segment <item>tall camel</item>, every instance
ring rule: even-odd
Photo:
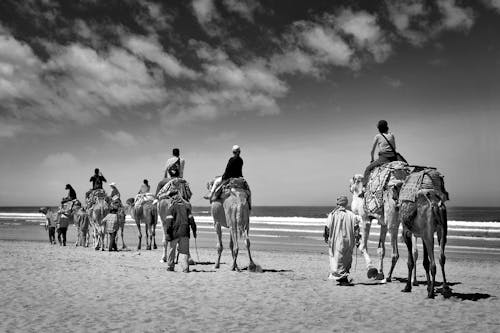
[[[379,255],[379,267],[376,279],[385,282],[391,282],[392,278],[392,274],[399,257],[399,253],[397,239],[399,224],[397,199],[398,193],[404,180],[407,176],[409,172],[406,168],[392,168],[391,163],[378,168],[390,168],[390,173],[389,178],[383,189],[382,196],[383,205],[378,210],[378,214],[370,214],[367,209],[367,200],[366,195],[363,201],[363,210],[354,213],[361,215],[363,220],[362,241],[364,253],[362,252],[367,265],[371,265],[371,260],[368,259],[367,245],[371,222],[375,217],[380,225],[380,233],[377,251]],[[386,279],[383,271],[385,254],[385,242],[388,230],[390,232],[391,238],[392,257],[390,270]],[[358,183],[351,185],[352,192],[360,193],[362,184],[360,184],[362,177],[353,178],[352,182]],[[374,271],[369,269],[369,277],[373,277]],[[353,199],[355,207],[359,205],[358,200]],[[356,194],[352,197],[358,197]]]
[[[96,197],[96,201],[88,210],[89,217],[93,228],[94,249],[97,250],[101,249],[103,252],[105,249],[105,226],[103,221],[105,216],[109,213],[109,207],[104,197]]]
[[[157,206],[150,200],[142,202],[142,203],[137,209],[135,206],[135,198],[129,198],[126,202],[125,210],[128,214],[132,216],[137,226],[138,232],[138,244],[137,249],[140,250],[142,241],[141,223],[145,223],[146,241],[146,249],[150,251],[153,246],[153,249],[157,249],[157,245],[155,239],[156,226],[158,219]]]
[[[229,228],[230,238],[229,246],[231,250],[233,261],[230,269],[239,271],[237,264],[237,258],[239,250],[238,240],[238,236],[244,237],[249,259],[249,264],[248,271],[256,271],[256,266],[252,258],[250,250],[249,228],[250,214],[250,198],[249,191],[239,186],[234,186],[223,192],[221,197],[211,203],[211,213],[214,220],[214,227],[217,234],[217,248],[218,256],[214,267],[217,269],[220,267],[220,260],[223,249],[222,240],[222,231],[221,226]],[[211,183],[210,182],[207,187],[210,191],[211,187]]]
[[[434,298],[435,294],[434,288],[435,284],[436,267],[434,255],[434,233],[437,232],[437,236],[440,247],[440,254],[439,261],[441,268],[443,279],[443,291],[445,297],[449,297],[451,291],[447,284],[444,266],[446,259],[444,252],[447,239],[447,214],[446,207],[440,196],[433,190],[421,190],[417,192],[416,202],[404,201],[401,203],[400,214],[400,220],[403,225],[403,237],[408,249],[408,280],[403,292],[411,292],[412,286],[412,271],[415,264],[412,252],[412,234],[417,237],[421,237],[423,241],[423,265],[426,272],[427,284],[428,298]],[[429,267],[432,278],[429,273]]]

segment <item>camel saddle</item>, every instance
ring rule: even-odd
[[[406,201],[415,202],[417,194],[420,190],[434,190],[442,202],[449,200],[449,196],[444,185],[444,176],[434,168],[416,168],[406,179],[401,189],[399,196],[399,203]]]
[[[148,193],[143,193],[137,194],[135,199],[134,201],[134,205],[137,210],[139,208],[145,203],[154,201],[155,197],[152,193],[146,192]]]
[[[92,191],[87,199],[87,208],[89,208],[93,206],[96,203],[97,199],[106,199],[107,197],[106,193],[104,189],[97,189]]]
[[[407,164],[400,161],[394,161],[375,168],[371,171],[368,183],[367,184],[365,194],[364,207],[369,216],[379,219],[383,208],[383,193],[387,186],[394,185],[405,180],[407,173]]]
[[[231,189],[241,189],[246,191],[248,195],[249,200],[249,204],[251,204],[250,197],[251,199],[251,191],[249,185],[243,177],[237,178],[231,178],[222,182],[219,187],[215,189],[212,201],[220,199],[224,199],[230,195]]]
[[[189,186],[188,182],[182,178],[177,177],[172,179],[166,184],[162,188],[158,193],[158,198],[161,199],[168,198],[176,194],[180,194],[183,199],[189,202],[190,198],[192,197],[192,193]]]

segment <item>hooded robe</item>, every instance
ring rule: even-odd
[[[329,231],[328,243],[329,247],[330,271],[334,277],[340,279],[348,276],[352,262],[352,256],[355,245],[355,234],[354,230],[356,225],[360,224],[360,217],[343,207],[339,206],[328,215],[326,225]]]

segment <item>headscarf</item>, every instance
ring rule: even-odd
[[[348,203],[348,198],[345,196],[339,196],[337,199],[336,203],[338,207],[339,206],[346,207]]]

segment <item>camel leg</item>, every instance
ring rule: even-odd
[[[385,255],[385,241],[387,233],[387,225],[381,225],[380,228],[380,235],[377,252],[378,252],[379,256],[379,272],[376,279],[379,280],[384,280],[383,265],[383,263]]]
[[[360,244],[359,249],[364,258],[367,268],[373,267],[372,262],[367,250],[368,246],[368,241],[371,225],[372,224],[366,221],[363,221],[362,223],[361,236],[361,240]]]
[[[415,265],[414,263],[413,274],[413,286],[419,286],[416,274],[416,267],[417,267],[416,263],[418,259],[418,253],[417,242],[417,238],[418,237],[414,236],[413,241],[413,258]]]
[[[142,235],[141,230],[140,221],[136,221],[136,225],[138,230],[138,243],[137,250],[140,250],[141,248]]]
[[[151,241],[152,237],[151,232],[151,225],[150,223],[146,223],[145,229],[146,235],[146,250],[151,250]]]
[[[230,228],[230,243],[229,245],[231,250],[233,261],[231,268],[232,271],[239,271],[238,267],[237,266],[237,258],[239,250],[237,237],[235,232],[233,228]]]
[[[434,298],[435,295],[434,291],[435,281],[436,267],[435,263],[433,247],[433,237],[429,238],[426,234],[423,238],[424,248],[424,257],[423,259],[424,263],[424,267],[426,271],[427,283],[428,298]],[[429,267],[430,269],[430,276],[429,273]]]
[[[398,241],[397,236],[399,227],[398,223],[395,227],[394,224],[391,228],[391,245],[392,249],[391,262],[391,267],[388,274],[387,281],[387,282],[391,282],[393,272],[397,262],[399,258]]]
[[[438,229],[438,238],[440,249],[440,254],[439,263],[440,263],[443,280],[443,296],[448,299],[451,295],[451,291],[447,283],[445,272],[445,264],[446,260],[445,253],[445,248],[447,240],[447,214],[445,206],[441,206],[439,210],[441,221],[442,227]]]
[[[252,272],[255,272],[256,270],[256,266],[252,258],[250,250],[250,244],[249,233],[247,229],[244,233],[246,247],[248,252],[249,260],[249,265],[248,270]]]
[[[214,224],[214,228],[216,232],[217,236],[217,254],[218,252],[217,260],[214,266],[215,270],[216,269],[220,268],[220,260],[223,249],[222,240],[222,233],[221,226],[219,223],[215,222]]]
[[[157,246],[155,238],[156,232],[156,223],[152,225],[152,237],[153,249],[157,249]]]
[[[412,254],[412,236],[409,230],[403,228],[402,236],[407,247],[408,253],[408,259],[407,263],[408,269],[408,279],[405,288],[400,291],[405,292],[411,292],[412,287],[411,282],[412,277],[412,273],[414,266],[414,260]]]

